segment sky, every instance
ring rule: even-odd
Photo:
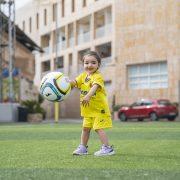
[[[26,4],[32,0],[15,0],[15,5],[16,9],[17,9],[25,5]]]

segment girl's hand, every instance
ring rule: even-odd
[[[89,106],[89,103],[90,99],[96,92],[99,87],[99,85],[98,84],[94,84],[93,86],[88,93],[87,95],[86,93],[86,97],[85,95],[83,99],[81,102],[84,107]]]
[[[69,82],[71,86],[71,88],[74,88],[76,84],[76,81],[74,80],[70,80],[69,77],[68,78],[66,75],[65,80],[68,84]]]
[[[71,79],[70,81],[69,77],[65,76],[65,80],[67,83],[71,83]]]
[[[90,96],[86,95],[83,99],[82,102],[81,102],[84,107],[89,106]]]

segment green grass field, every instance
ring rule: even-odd
[[[92,132],[89,143],[89,155],[85,156],[72,156],[72,152],[78,145],[81,132],[81,124],[76,123],[42,124],[19,124],[0,124],[0,180],[23,180],[32,179],[41,180],[67,179],[88,180],[92,179],[96,180],[103,179],[119,179],[123,180],[134,179],[156,180],[160,179],[165,180],[180,180],[180,122],[125,122],[127,123],[113,122],[114,128],[107,130],[111,144],[115,146],[116,155],[107,157],[94,157],[93,153],[100,148],[100,143],[96,134],[97,133]]]

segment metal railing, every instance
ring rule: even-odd
[[[50,49],[48,45],[47,47],[45,47],[43,48],[44,54],[49,54],[50,53]]]
[[[109,57],[103,58],[102,57],[101,63],[101,67],[104,67],[112,63],[112,57],[110,55]]]
[[[96,29],[96,38],[99,38],[107,36],[111,33],[112,29],[112,24],[107,24],[105,25],[100,27]]]
[[[88,31],[89,32],[83,33],[78,35],[78,44],[80,44],[85,43],[90,41],[90,32]]]
[[[66,47],[66,41],[60,41],[62,42],[58,42],[57,45],[57,50],[60,51],[65,49]]]
[[[70,37],[69,40],[69,47],[73,47],[75,44],[75,38],[74,37]]]

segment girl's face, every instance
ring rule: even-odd
[[[88,75],[92,74],[99,68],[99,64],[97,60],[94,56],[88,56],[88,55],[84,57],[84,63],[83,61],[84,69],[87,73]]]

